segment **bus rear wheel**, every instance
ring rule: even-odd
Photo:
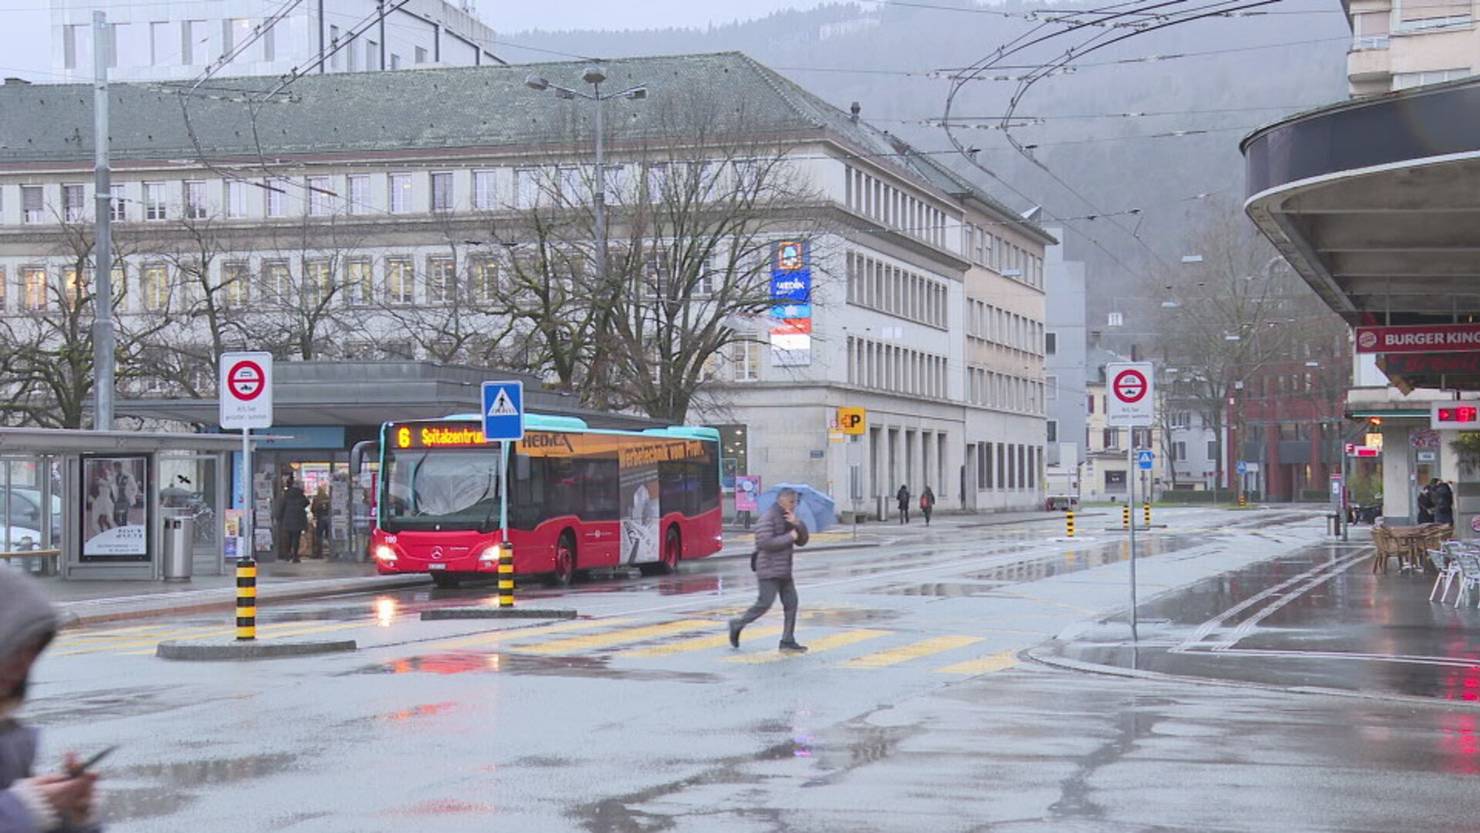
[[[575,580],[577,558],[576,553],[576,544],[573,536],[568,531],[562,534],[556,546],[554,570],[551,576],[551,583],[560,587],[569,587]]]

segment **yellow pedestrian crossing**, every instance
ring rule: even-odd
[[[617,656],[635,658],[656,657],[725,647],[729,645],[728,631],[717,635],[691,638],[621,653]],[[741,637],[741,642],[750,642],[779,635],[783,629],[779,626],[750,627],[743,631]]]
[[[958,635],[948,635],[930,638],[888,650],[863,655],[843,663],[841,667],[870,669],[887,667],[956,649],[962,648],[982,641],[981,637]]]
[[[1016,666],[1018,662],[1016,654],[1011,651],[1005,651],[987,656],[950,665],[936,670],[940,673],[967,675],[985,674],[1008,669]]]
[[[418,651],[455,651],[502,643],[520,639],[531,639],[551,635],[625,624],[633,620],[627,619],[579,619],[531,627],[512,628],[418,645]]]
[[[847,647],[865,641],[890,635],[892,631],[867,629],[854,629],[831,634],[808,641],[808,654],[789,654],[778,651],[759,654],[750,654],[726,658],[727,662],[751,664],[769,663],[803,656],[807,656]]]
[[[597,634],[573,637],[518,647],[519,652],[543,655],[564,654],[591,650],[712,628],[714,623],[706,619],[685,619],[667,623],[624,629]]]

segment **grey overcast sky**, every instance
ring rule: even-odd
[[[642,0],[626,3],[614,3],[609,0],[543,0],[539,2],[513,2],[509,0],[480,0],[479,13],[502,37],[514,37],[521,31],[532,29],[560,30],[575,29],[635,29],[677,27],[698,27],[760,17],[784,8],[808,8],[819,4],[820,0]],[[0,0],[0,75],[17,75],[39,81],[47,81],[50,69],[49,16],[47,0]],[[125,5],[132,0],[111,0]]]

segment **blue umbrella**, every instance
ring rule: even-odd
[[[777,494],[783,489],[792,489],[798,494],[798,501],[794,511],[798,519],[813,533],[822,532],[835,524],[837,516],[834,499],[806,484],[789,484],[783,483],[772,487],[761,494],[757,501],[757,509],[764,514],[776,502]]]

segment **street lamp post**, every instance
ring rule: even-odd
[[[647,97],[646,85],[638,85],[614,94],[602,94],[600,85],[607,80],[607,75],[601,67],[593,64],[584,69],[582,80],[593,87],[591,94],[553,84],[541,76],[530,73],[525,82],[530,89],[541,92],[552,90],[556,97],[564,100],[583,99],[593,102],[595,138],[594,180],[592,197],[596,243],[596,274],[603,287],[607,279],[607,241],[604,158],[604,102],[615,99],[641,100]]]

